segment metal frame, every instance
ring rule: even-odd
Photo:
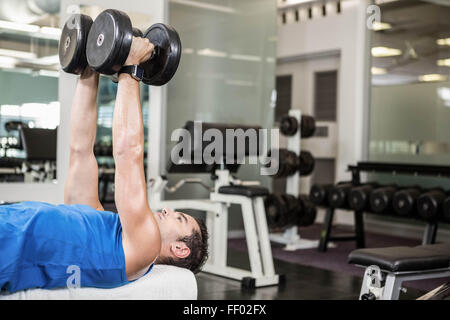
[[[450,268],[415,271],[399,272],[394,272],[383,270],[376,266],[373,265],[366,267],[360,293],[359,300],[365,294],[371,293],[374,294],[377,300],[398,300],[400,292],[405,292],[405,289],[401,287],[403,282],[445,277],[450,276]]]

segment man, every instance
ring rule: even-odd
[[[59,206],[38,202],[28,202],[0,207],[0,288],[9,292],[38,287],[49,288],[66,286],[71,275],[79,277],[81,286],[108,288],[120,286],[137,279],[151,270],[154,263],[171,264],[197,272],[207,258],[207,233],[204,223],[186,214],[165,209],[160,212],[152,212],[147,202],[146,185],[143,163],[144,151],[144,134],[138,82],[127,73],[120,73],[113,122],[113,154],[115,162],[115,199],[118,215],[104,210],[98,199],[98,169],[93,150],[96,135],[97,117],[96,99],[98,90],[99,75],[88,67],[81,75],[76,88],[71,114],[70,151],[70,166],[65,189],[64,204]],[[132,48],[124,65],[137,65],[149,59],[154,47],[146,38],[133,38]]]

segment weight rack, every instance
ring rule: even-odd
[[[361,177],[361,172],[374,173],[385,173],[395,175],[399,174],[403,175],[426,176],[434,176],[440,178],[450,178],[450,166],[428,165],[393,163],[367,162],[358,162],[357,165],[348,165],[347,170],[351,172],[352,176],[351,180],[353,185],[360,185]],[[323,252],[327,250],[330,241],[356,241],[357,248],[365,248],[365,242],[364,219],[363,217],[364,211],[354,211],[355,223],[355,233],[351,235],[332,236],[332,232],[334,212],[335,208],[327,207],[319,244],[318,251]],[[422,245],[435,243],[438,227],[438,221],[427,222],[425,228],[422,240]],[[349,210],[347,209],[339,209],[342,210]]]
[[[319,245],[319,240],[310,240],[301,238],[298,232],[298,226],[293,226],[288,228],[282,233],[270,233],[269,237],[271,241],[285,245],[285,250],[289,251],[293,251],[301,249],[306,249],[315,248]],[[292,136],[287,136],[288,145],[287,148],[290,151],[295,152],[298,157],[301,151],[301,119],[302,115],[300,110],[293,110],[292,108],[289,112],[289,116],[296,118],[298,122],[299,126],[296,133]],[[300,173],[296,173],[286,178],[286,194],[289,194],[298,197],[299,191]]]

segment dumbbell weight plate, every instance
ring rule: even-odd
[[[310,201],[307,195],[302,194],[298,196],[298,201],[300,202],[301,208],[301,213],[298,222],[298,226],[303,227],[309,226],[313,224],[314,224],[315,221],[317,216],[317,209],[315,205]]]
[[[280,131],[283,135],[290,136],[294,136],[298,129],[298,123],[297,119],[291,116],[287,115],[285,115],[280,119],[280,123],[279,128],[280,126]]]
[[[131,46],[133,33],[131,21],[127,14],[118,10],[108,9],[98,15],[93,23],[87,39],[86,55],[89,65],[98,72],[108,75],[112,75],[119,71],[127,59]]]
[[[86,58],[86,43],[90,29],[93,23],[92,19],[88,16],[83,14],[73,14],[66,22],[61,33],[58,50],[59,52],[59,59],[62,69],[66,72],[76,74],[81,74],[88,64]]]
[[[144,37],[148,39],[155,47],[155,52],[150,59],[141,65],[144,71],[143,82],[148,85],[161,86],[167,83],[174,75],[178,67],[180,61],[182,48],[179,36],[175,29],[165,24],[158,23],[153,25],[145,32]]]

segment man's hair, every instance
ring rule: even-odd
[[[175,266],[189,269],[194,273],[198,273],[203,265],[206,261],[208,257],[208,234],[206,226],[203,220],[198,219],[194,218],[198,225],[200,230],[200,232],[194,229],[191,235],[187,236],[177,239],[177,241],[183,241],[190,250],[190,254],[185,258],[181,258],[165,257],[159,260],[160,264],[174,265]]]

